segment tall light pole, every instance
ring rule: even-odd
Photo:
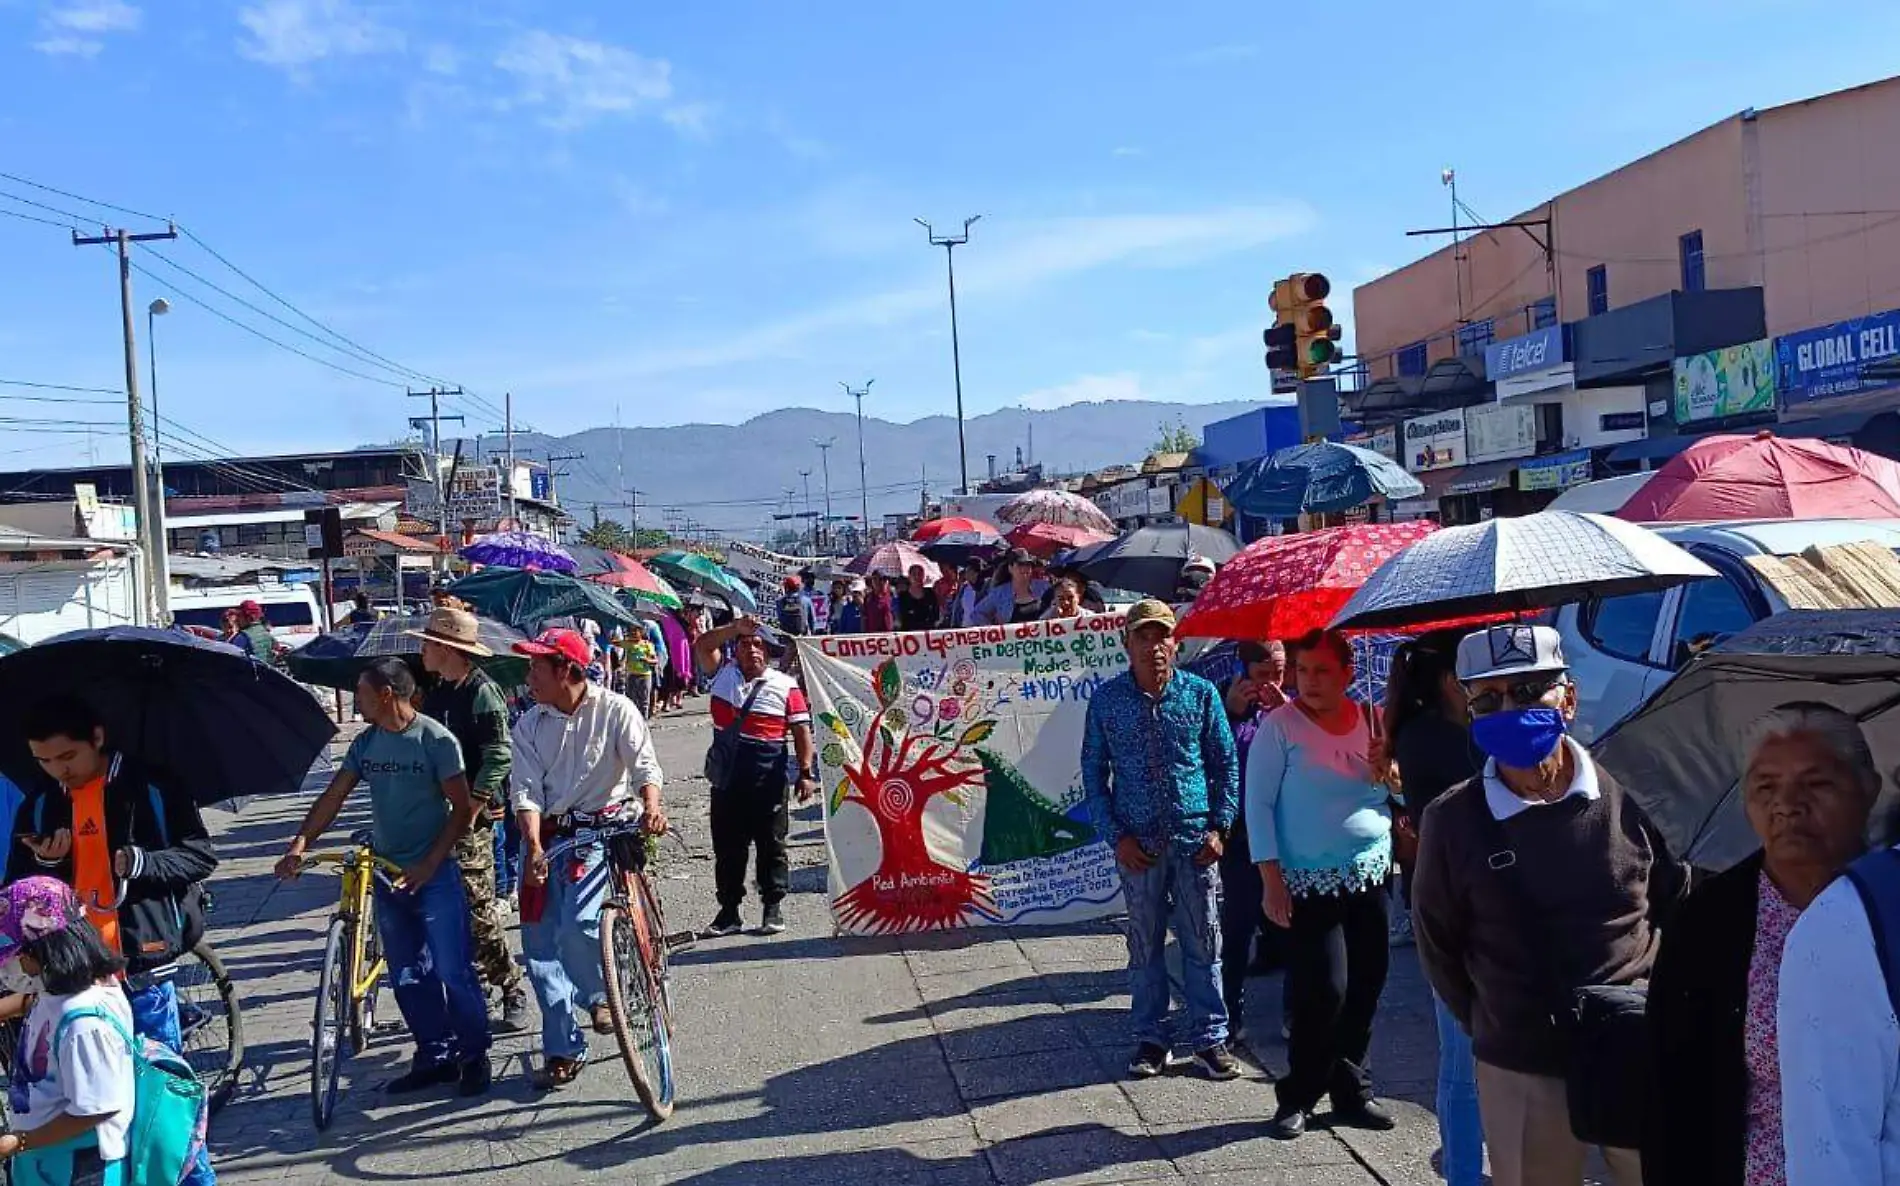
[[[960,354],[954,276],[954,248],[968,243],[970,227],[983,216],[977,215],[964,219],[962,233],[951,235],[938,235],[930,223],[920,218],[913,220],[925,229],[930,245],[944,247],[946,254],[950,313],[952,334],[953,364],[959,444],[960,480],[959,494],[968,495],[969,489],[964,424],[964,414],[960,375]]]
[[[839,382],[846,394],[856,399],[857,419],[858,453],[860,465],[861,517],[859,536],[860,541],[868,538],[869,528],[868,505],[868,483],[866,477],[864,446],[864,424],[862,408],[862,401],[870,392],[875,379],[867,379],[861,388],[854,389],[847,383]]]
[[[151,566],[155,591],[161,613],[169,611],[169,533],[166,524],[165,485],[162,462],[162,421],[159,408],[156,369],[155,318],[168,314],[172,306],[161,296],[148,304],[148,355],[149,385],[151,390],[153,453],[150,479],[153,485],[152,510],[154,524]]]
[[[812,471],[808,468],[798,471],[803,480],[804,492],[803,514],[810,534],[810,545],[813,552],[816,548],[816,528],[812,521],[814,517],[811,503],[810,478]]]
[[[829,545],[832,509],[829,487],[828,452],[835,443],[835,437],[820,440],[814,439],[813,444],[820,450],[823,476],[825,543]]]

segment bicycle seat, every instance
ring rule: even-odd
[[[350,842],[353,847],[372,847],[373,837],[373,831],[368,828],[354,830],[350,834]]]

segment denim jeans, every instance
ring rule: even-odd
[[[155,1041],[183,1057],[183,1039],[175,984],[167,980],[132,988],[128,983],[126,991],[133,1017],[135,1034]],[[178,1186],[215,1186],[217,1178],[211,1166],[207,1150],[201,1146],[191,1168]]]
[[[600,960],[599,913],[607,895],[608,871],[602,847],[595,845],[571,851],[550,870],[541,916],[533,922],[522,920],[522,945],[528,974],[542,1012],[544,1054],[551,1058],[586,1059],[587,1039],[575,1015],[605,1001],[605,988]]]
[[[1484,1142],[1481,1124],[1475,1059],[1471,1040],[1436,993],[1432,994],[1438,1037],[1439,1055],[1435,1105],[1441,1144],[1441,1172],[1448,1186],[1479,1186],[1482,1180]]]
[[[518,887],[521,844],[517,818],[511,809],[492,824],[494,841],[496,894],[501,898],[513,897]]]
[[[1127,932],[1135,1040],[1171,1048],[1168,1024],[1170,988],[1165,952],[1167,935],[1171,929],[1181,950],[1185,1018],[1179,1037],[1190,1050],[1200,1050],[1227,1040],[1228,1019],[1222,996],[1220,941],[1221,884],[1217,866],[1197,867],[1193,862],[1194,849],[1169,843],[1148,870],[1138,872],[1120,871],[1128,918]]]
[[[452,858],[443,862],[431,880],[412,891],[392,891],[378,883],[375,894],[375,915],[396,1003],[416,1043],[415,1065],[422,1068],[471,1061],[487,1054],[491,1038],[486,996],[475,972],[469,911],[458,867]]]

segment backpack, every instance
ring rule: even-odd
[[[794,592],[780,596],[776,606],[779,625],[784,632],[795,635],[803,635],[809,632],[809,624],[805,600],[801,594]]]
[[[1891,848],[1885,848],[1863,855],[1847,867],[1845,875],[1854,887],[1866,912],[1890,1002],[1896,1016],[1900,1018],[1900,853]]]
[[[97,1008],[82,1008],[65,1013],[55,1027],[51,1045],[57,1050],[70,1023],[82,1017],[101,1018],[126,1041],[133,1062],[135,1098],[123,1169],[123,1186],[178,1186],[190,1169],[204,1143],[208,1115],[206,1093],[188,1064],[178,1055],[149,1038],[136,1037],[113,1015]]]

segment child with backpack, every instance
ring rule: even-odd
[[[119,978],[125,966],[86,917],[73,890],[58,879],[34,875],[0,888],[0,961],[18,960],[21,971],[39,983],[12,1063],[9,1100],[15,1127],[0,1134],[0,1159],[9,1160],[13,1186],[71,1186],[79,1169],[102,1168],[104,1186],[177,1186],[203,1141],[204,1098],[187,1065],[164,1049],[135,1037],[132,1010]]]

